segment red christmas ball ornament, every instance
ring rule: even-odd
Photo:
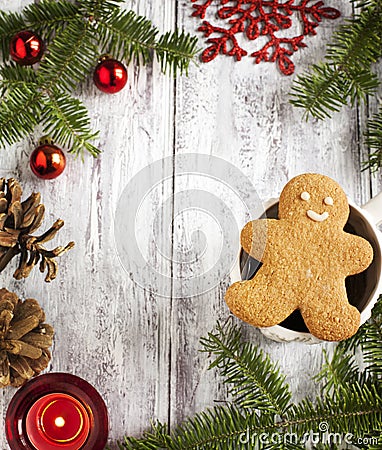
[[[39,178],[47,180],[56,178],[64,171],[66,164],[66,159],[65,155],[61,149],[53,144],[52,140],[48,138],[42,138],[39,143],[39,145],[32,153],[30,157],[30,166],[33,173]]]
[[[31,31],[25,30],[20,32],[13,36],[10,43],[10,54],[12,59],[16,62],[21,65],[32,65],[41,60],[44,50],[44,45],[42,40],[37,34]]]
[[[126,67],[119,61],[111,58],[108,56],[102,56],[94,72],[93,80],[98,89],[105,93],[112,94],[116,93],[122,90],[126,84],[128,76]]]

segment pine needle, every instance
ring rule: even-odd
[[[6,144],[11,145],[17,142],[33,131],[38,124],[41,116],[40,95],[35,89],[30,89],[26,83],[20,86],[14,87],[0,103],[0,143],[4,148]]]
[[[128,63],[135,58],[136,62],[140,61],[145,65],[151,58],[151,54],[156,44],[156,39],[158,31],[151,21],[144,17],[139,16],[132,11],[121,11],[115,10],[105,18],[98,19],[97,30],[102,51],[111,54],[117,58],[126,59]]]
[[[288,386],[285,382],[285,377],[281,375],[278,368],[271,362],[270,358],[254,345],[250,343],[241,341],[241,333],[239,327],[228,322],[223,326],[218,322],[215,332],[209,333],[207,337],[200,340],[205,352],[211,353],[216,357],[209,369],[217,367],[224,379],[224,383],[231,386],[230,392],[233,396],[235,402],[243,408],[254,408],[283,416],[290,406],[291,394]]]
[[[382,338],[382,294],[373,310],[372,316],[369,322],[366,323],[362,329],[361,334],[360,345],[362,349],[365,363],[367,364],[366,371],[380,380],[382,379],[382,344],[381,346]]]
[[[365,133],[366,140],[366,144],[369,149],[369,158],[365,165],[364,169],[369,169],[373,172],[375,172],[382,167],[382,106],[380,106],[379,112],[370,119],[368,123],[367,130]]]
[[[76,2],[82,12],[82,14],[89,17],[91,16],[97,19],[102,16],[106,15],[112,11],[119,8],[126,0],[82,0]]]
[[[152,55],[155,53],[160,64],[163,72],[171,71],[175,76],[183,73],[187,73],[190,61],[192,61],[197,51],[197,38],[183,32],[176,31],[172,33],[169,32],[157,39],[159,32],[152,22],[144,17],[136,15],[133,11],[120,11],[116,10],[111,12],[107,17],[99,19],[97,25],[97,32],[99,36],[99,40],[103,52],[110,53],[115,57],[125,59],[129,62],[133,60],[145,64],[152,60]]]
[[[0,84],[2,92],[2,96],[4,97],[9,89],[10,90],[16,87],[20,87],[21,89],[25,86],[31,89],[37,89],[38,83],[38,76],[32,68],[20,66],[12,62],[0,67]]]
[[[41,64],[39,72],[43,78],[47,89],[58,88],[69,92],[75,89],[79,83],[83,81],[94,66],[97,60],[97,49],[92,40],[89,28],[89,24],[81,20],[77,20],[68,24],[64,31],[60,35],[56,36],[49,48],[49,53]]]
[[[64,146],[70,148],[70,153],[83,157],[83,152],[87,151],[92,155],[96,157],[100,152],[91,142],[98,138],[99,132],[92,132],[90,125],[90,120],[85,107],[79,100],[74,98],[67,94],[63,94],[57,91],[53,95],[45,96],[41,120],[44,127],[44,134],[50,135],[54,141],[59,142]]]
[[[355,360],[354,352],[349,353],[342,346],[337,346],[331,359],[329,358],[328,354],[324,349],[324,364],[319,374],[315,377],[315,381],[322,382],[322,389],[327,392],[335,394],[341,399],[342,391],[347,389],[348,385],[361,382],[359,368]]]
[[[46,40],[50,41],[55,34],[59,35],[68,23],[72,21],[78,20],[79,10],[76,5],[65,0],[42,0],[37,3],[32,3],[25,8],[23,12],[28,28],[40,35]]]

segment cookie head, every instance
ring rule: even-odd
[[[279,218],[295,221],[303,221],[304,224],[309,225],[315,224],[324,227],[338,226],[343,228],[347,221],[349,214],[349,207],[346,195],[338,183],[326,176],[317,174],[304,174],[296,177],[289,181],[283,190],[280,196],[279,209]]]

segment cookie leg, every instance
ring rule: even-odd
[[[228,289],[225,296],[225,300],[232,313],[242,320],[256,327],[270,327],[278,324],[288,317],[297,307],[292,291],[287,291],[284,286],[283,290],[276,286],[268,285],[265,281],[266,277],[263,277],[259,272],[254,279],[235,283]]]
[[[360,325],[360,313],[356,308],[348,303],[345,286],[333,287],[328,291],[322,292],[317,292],[315,296],[304,302],[300,309],[306,325],[311,333],[320,339],[331,341],[339,341],[344,340],[354,335],[357,331]]]

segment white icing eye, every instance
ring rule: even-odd
[[[305,201],[309,201],[310,199],[310,194],[307,192],[305,191],[301,193],[301,199]]]
[[[334,202],[332,197],[329,196],[324,199],[324,203],[329,206],[333,206]]]

